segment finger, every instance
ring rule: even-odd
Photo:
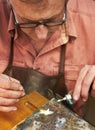
[[[81,98],[73,105],[72,109],[73,107],[73,109],[78,115],[83,116],[83,107],[85,102],[82,101]]]
[[[20,81],[15,79],[11,77],[9,77],[11,89],[14,90],[24,90],[23,86],[20,84]]]
[[[91,94],[92,97],[95,97],[95,80],[94,80],[92,85]]]
[[[19,101],[19,99],[9,99],[1,97],[0,98],[0,106],[8,106],[13,105]]]
[[[9,76],[2,74],[0,74],[0,88],[6,88],[6,89],[10,87]]]
[[[23,90],[24,92],[24,90],[21,84],[19,83],[21,82],[13,78],[3,74],[1,74],[0,77],[0,88],[8,89],[15,90]]]
[[[78,79],[77,79],[75,87],[73,93],[73,100],[78,101],[80,97],[81,93],[82,83],[84,78],[88,71],[90,67],[87,65],[80,71],[79,75]]]
[[[0,106],[0,111],[5,112],[9,112],[18,110],[17,109],[17,107],[13,106],[8,106],[10,107],[4,106]]]
[[[8,81],[9,80],[9,76],[4,74],[0,74],[0,80],[5,81],[5,80]],[[12,81],[14,81],[18,83],[20,83],[20,81],[15,79],[11,77],[10,77]]]
[[[15,91],[19,90],[24,91],[24,89],[22,85],[21,84],[10,80],[10,88],[8,89],[12,90],[16,90]]]
[[[15,90],[24,90],[21,84],[19,83],[21,82],[13,78],[3,74],[0,74],[0,88],[8,89]]]
[[[17,99],[25,95],[25,92],[23,91],[18,91],[8,90],[0,88],[0,97],[3,97],[13,99],[11,98],[16,99]]]
[[[88,96],[90,88],[95,76],[95,66],[93,66],[89,68],[88,72],[84,78],[82,85],[81,94],[82,99],[85,101],[88,99]],[[93,87],[92,90],[94,89]]]

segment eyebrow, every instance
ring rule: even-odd
[[[42,0],[19,0],[22,2],[28,3],[32,2],[33,3],[37,3],[41,1]]]
[[[23,17],[22,16],[22,20],[31,21],[42,21],[40,20],[35,20],[27,19]],[[53,20],[55,18],[51,18],[47,19],[42,19],[46,21]]]
[[[43,19],[41,20],[43,21],[44,20],[46,21],[53,20],[59,15],[56,15],[51,17],[47,19]],[[23,20],[30,21],[42,21],[38,20],[33,20],[22,17],[20,18]]]

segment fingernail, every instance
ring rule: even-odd
[[[12,110],[15,111],[17,110],[17,107],[13,107]]]
[[[79,98],[76,94],[74,97],[73,95],[73,98],[76,102]]]
[[[19,90],[23,90],[23,87],[19,87]]]
[[[18,102],[20,100],[18,99],[15,101]]]
[[[82,99],[84,103],[85,102],[88,100],[84,98]]]
[[[23,97],[25,94],[25,92],[23,92],[22,95]]]

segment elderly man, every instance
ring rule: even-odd
[[[81,108],[88,98],[89,92],[93,96],[95,96],[95,42],[94,38],[95,30],[95,2],[92,0],[91,1],[87,0],[82,1],[82,0],[47,0],[1,0],[0,3],[0,73],[0,111],[6,112],[16,110],[15,103],[18,102],[21,97],[25,95],[25,92],[28,93],[35,89],[47,96],[47,91],[49,87],[56,92],[64,96],[64,88],[66,88],[68,92],[72,92],[74,103],[73,109],[82,116]],[[63,77],[64,82],[61,86],[61,88],[59,84]]]

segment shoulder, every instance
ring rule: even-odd
[[[11,10],[10,1],[11,0],[0,0],[0,22],[3,24],[4,21],[8,22],[9,20]]]
[[[6,3],[10,3],[10,0],[0,0],[0,3],[3,3],[1,4]]]
[[[91,14],[89,15],[95,15],[95,0],[69,0],[68,5],[67,7],[68,11],[75,12],[81,14],[86,15],[89,14],[87,15]]]
[[[5,5],[5,6],[10,4],[10,0],[0,0],[0,6]]]
[[[4,12],[7,14],[9,13],[11,9],[10,6],[10,0],[0,0],[0,12],[3,13],[1,12],[5,13]]]
[[[2,43],[2,51],[4,46],[4,48],[6,48],[5,45],[6,43],[7,45],[10,39],[9,36],[10,38],[9,32],[8,34],[8,29],[10,17],[10,10],[11,12],[10,4],[9,0],[0,0],[0,47]]]

